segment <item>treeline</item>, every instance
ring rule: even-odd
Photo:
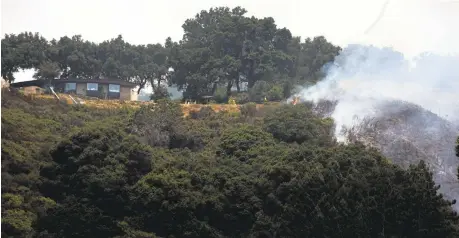
[[[164,99],[137,110],[130,108],[108,110],[59,104],[41,99],[32,100],[5,90],[2,94],[2,237],[122,237],[126,238],[153,237],[259,237],[309,237],[313,238],[368,237],[440,237],[451,238],[459,236],[458,215],[450,209],[452,202],[446,200],[440,195],[427,165],[422,162],[405,170],[391,163],[377,151],[359,144],[339,145],[332,136],[333,120],[315,115],[308,104],[280,106],[266,105],[258,109],[254,103],[243,105],[240,113],[215,112],[208,106],[184,118],[179,104]]]
[[[165,95],[162,82],[183,90],[186,98],[196,99],[202,96],[214,95],[219,100],[225,100],[231,95],[232,87],[239,93],[245,88],[251,89],[256,88],[257,92],[252,95],[252,101],[258,101],[266,97],[271,100],[277,100],[290,96],[294,84],[314,83],[322,77],[321,69],[326,63],[331,62],[341,49],[329,42],[321,36],[301,41],[300,37],[294,37],[288,28],[278,28],[272,17],[260,18],[246,16],[247,11],[240,7],[233,8],[221,7],[202,11],[193,18],[186,20],[182,27],[184,31],[183,39],[176,43],[169,38],[162,44],[134,45],[124,41],[121,35],[116,38],[98,44],[84,40],[81,36],[63,37],[49,41],[39,34],[26,33],[6,35],[2,42],[2,77],[10,81],[14,81],[14,73],[21,69],[36,69],[35,78],[73,77],[80,78],[88,78],[101,76],[115,77],[138,84],[140,91],[147,83],[151,84],[158,95]],[[247,95],[241,95],[239,101],[244,101]]]

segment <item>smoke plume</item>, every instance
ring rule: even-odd
[[[350,140],[357,140],[380,149],[384,155],[403,167],[424,160],[429,164],[433,172],[435,181],[442,186],[440,190],[448,199],[459,198],[459,183],[456,178],[456,170],[459,160],[454,153],[454,147],[455,139],[459,134],[459,55],[438,55],[426,53],[408,60],[404,55],[389,48],[380,48],[371,46],[355,45],[350,45],[341,52],[334,62],[326,67],[326,78],[317,84],[304,89],[297,95],[301,101],[312,101],[319,105],[322,101],[332,101],[334,106],[328,114],[335,120],[336,126],[335,135],[339,141],[346,143]]]
[[[327,77],[317,84],[301,91],[297,96],[304,100],[317,102],[321,100],[337,101],[337,105],[332,115],[337,125],[336,135],[338,139],[344,140],[340,132],[342,127],[351,127],[357,123],[359,118],[371,117],[383,113],[378,108],[387,101],[400,101],[409,102],[420,106],[455,124],[459,121],[459,56],[442,56],[425,53],[413,59],[406,59],[403,54],[388,48],[379,48],[371,46],[350,45],[336,58],[334,63],[327,67]]]

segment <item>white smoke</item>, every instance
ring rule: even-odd
[[[423,54],[411,59],[407,59],[400,53],[388,48],[379,48],[371,46],[351,45],[344,49],[327,70],[326,78],[314,86],[303,89],[297,96],[303,101],[311,101],[318,103],[323,100],[329,100],[335,102],[336,106],[331,114],[336,124],[335,135],[340,142],[347,142],[349,129],[357,128],[357,139],[379,148],[384,155],[403,167],[424,160],[428,163],[434,175],[435,182],[441,185],[440,191],[449,199],[457,199],[459,195],[459,184],[456,179],[456,170],[459,161],[456,157],[454,151],[454,144],[459,132],[459,55],[446,55]],[[368,125],[371,121],[381,124]],[[454,208],[459,211],[459,205],[455,204]],[[393,124],[390,119],[395,119]]]
[[[389,48],[380,48],[371,46],[355,45],[350,45],[341,52],[328,70],[326,78],[314,86],[304,89],[297,95],[303,100],[317,102],[321,100],[327,100],[338,101],[332,116],[336,123],[336,137],[343,142],[344,138],[340,132],[342,127],[350,128],[363,118],[372,117],[381,112],[378,109],[381,104],[389,100],[399,100],[419,105],[447,120],[457,124],[459,120],[459,55],[440,56],[426,53],[411,59],[405,58],[402,53],[393,50]]]

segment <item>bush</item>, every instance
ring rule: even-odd
[[[327,145],[331,144],[334,141],[332,132],[333,130],[333,120],[329,119],[321,119],[310,110],[307,106],[302,104],[294,106],[289,105],[278,108],[271,114],[267,115],[264,120],[265,130],[271,133],[275,138],[289,143],[293,142],[300,143],[308,142],[308,144]]]
[[[143,138],[144,142],[152,146],[168,146],[171,135],[175,133],[176,129],[183,121],[183,113],[180,104],[171,101],[167,99],[160,99],[157,104],[152,104],[141,107],[133,116],[130,123],[130,128],[131,132]]]
[[[86,232],[85,237],[91,234],[101,237],[112,237],[117,234],[116,219],[106,219],[106,216],[117,217],[126,212],[124,199],[127,195],[126,187],[134,184],[152,169],[152,156],[153,150],[148,146],[141,143],[137,139],[122,132],[117,128],[108,128],[84,130],[59,143],[50,153],[54,163],[42,169],[41,174],[48,180],[41,189],[42,193],[56,201],[59,205],[51,216],[56,223],[42,224],[44,229],[55,232],[61,237],[77,237]],[[84,215],[88,215],[88,219],[81,219]],[[69,186],[70,183],[77,186]]]
[[[160,85],[162,86],[155,86],[153,89],[153,94],[150,96],[152,100],[167,99],[169,99],[172,95],[172,94],[168,92],[167,87]]]
[[[270,101],[281,101],[283,97],[283,89],[279,86],[275,85],[268,91],[267,95],[267,99]]]
[[[191,111],[190,113],[190,117],[193,119],[202,119],[209,118],[216,113],[215,112],[210,106],[204,106],[206,107],[202,107],[199,111]]]
[[[249,93],[245,92],[241,92],[243,93],[238,93],[235,97],[236,103],[239,104],[245,104],[249,102],[250,102],[250,100]]]
[[[293,89],[294,91],[293,83],[292,81],[286,80],[283,85],[283,98],[290,98],[292,95]]]
[[[240,125],[226,130],[222,133],[220,147],[225,155],[231,156],[235,156],[241,160],[248,160],[246,152],[250,149],[257,146],[270,144],[273,142],[272,137],[270,134],[263,131],[259,128],[254,126],[246,125]]]
[[[226,103],[228,98],[227,95],[226,89],[221,87],[219,89],[218,87],[214,93],[213,97],[213,101],[214,100],[218,103]]]
[[[260,103],[264,102],[265,97],[267,97],[268,93],[271,88],[269,84],[265,81],[257,81],[254,85],[249,91],[249,95],[250,101],[258,103]]]
[[[241,115],[245,117],[255,117],[257,113],[257,110],[256,103],[248,103],[243,105],[242,105],[240,109]]]

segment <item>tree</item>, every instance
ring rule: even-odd
[[[103,237],[116,235],[122,233],[115,222],[129,212],[128,208],[124,206],[127,202],[126,188],[138,181],[138,179],[150,171],[152,151],[148,146],[142,144],[137,140],[116,129],[108,127],[99,127],[77,133],[68,140],[62,141],[50,152],[54,163],[42,170],[42,175],[48,180],[42,187],[42,192],[59,203],[55,210],[40,222],[39,226],[41,230],[54,233],[59,237],[85,237],[97,235]]]
[[[294,37],[288,28],[277,28],[274,19],[270,17],[260,18],[246,16],[247,11],[241,7],[230,8],[226,7],[217,7],[201,11],[193,18],[186,20],[182,26],[184,33],[181,41],[173,42],[169,36],[164,44],[133,45],[125,41],[121,35],[109,40],[97,43],[84,40],[81,35],[66,36],[48,41],[37,33],[33,34],[28,32],[17,35],[6,35],[2,42],[2,76],[10,82],[14,81],[14,74],[21,69],[33,69],[37,71],[45,64],[57,65],[60,72],[60,78],[97,78],[102,76],[116,78],[138,84],[138,94],[148,83],[158,88],[162,85],[175,86],[184,91],[184,98],[197,100],[204,96],[213,96],[218,88],[225,88],[226,99],[230,97],[235,86],[237,93],[241,93],[242,86],[252,89],[258,81],[268,82],[274,89],[269,100],[279,100],[279,86],[282,90],[284,99],[290,96],[293,85],[308,82],[316,82],[324,76],[322,69],[324,65],[331,62],[341,49],[333,45],[321,36],[312,39],[308,38],[302,44],[299,37]]]
[[[158,85],[160,86],[153,86],[153,94],[151,95],[151,99],[154,100],[165,99],[169,99],[171,95],[168,91],[167,89],[168,88],[163,85]]]
[[[339,46],[335,46],[329,42],[323,36],[313,37],[313,39],[307,37],[303,43],[299,43],[300,39],[298,38],[293,39],[290,46],[290,52],[295,55],[296,61],[296,70],[294,74],[297,79],[299,83],[311,82],[314,83],[320,80],[323,76],[323,66],[328,63],[333,62],[336,56],[341,52],[341,48]]]
[[[266,131],[271,133],[276,138],[283,141],[291,143],[292,142],[314,144],[325,145],[333,144],[333,121],[330,119],[322,119],[315,115],[305,104],[300,104],[295,106],[290,105],[277,109],[271,114],[266,116],[264,120],[264,127]]]
[[[292,37],[290,32],[286,29],[277,29],[273,18],[260,19],[244,17],[246,10],[239,7],[231,9],[222,7],[200,12],[195,18],[187,20],[183,26],[185,33],[183,38],[172,57],[174,72],[172,82],[182,88],[186,89],[187,94],[196,97],[207,94],[213,95],[219,86],[225,86],[227,97],[231,94],[231,90],[234,85],[239,93],[241,82],[247,83],[249,88],[252,88],[256,81],[263,79],[272,81],[274,75],[288,75],[293,68],[293,59],[287,53],[287,46]]]
[[[48,46],[48,41],[37,33],[33,34],[32,32],[25,32],[17,35],[12,34],[6,35],[4,39],[2,39],[2,77],[10,82],[14,82],[14,73],[18,72],[19,69],[23,69],[38,68],[39,65],[49,57],[46,54]]]
[[[227,130],[222,133],[220,147],[224,155],[233,156],[237,158],[242,161],[247,160],[249,156],[245,153],[251,149],[262,145],[267,146],[274,143],[272,136],[270,134],[263,131],[259,128],[245,125],[241,125]]]
[[[36,72],[33,77],[37,79],[50,80],[56,79],[60,74],[60,68],[58,64],[53,62],[45,62],[39,65],[37,72]]]

